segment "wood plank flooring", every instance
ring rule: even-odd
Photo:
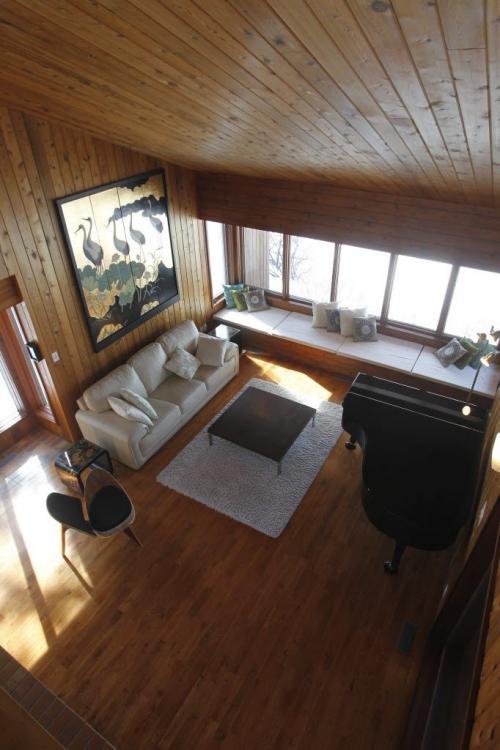
[[[450,553],[433,554],[408,550],[398,577],[385,577],[381,563],[392,552],[392,543],[367,522],[361,506],[361,451],[348,452],[340,439],[282,536],[272,540],[158,484],[154,477],[251,376],[265,378],[339,402],[349,385],[326,373],[272,358],[243,355],[240,374],[137,473],[120,466],[116,470],[134,500],[137,513],[135,528],[145,547],[138,549],[124,534],[107,542],[67,533],[67,563],[60,557],[59,529],[45,511],[45,496],[60,485],[51,464],[64,442],[41,429],[0,457],[0,644],[121,750],[208,750],[273,749],[396,750],[404,726],[426,634],[439,601]],[[417,639],[410,655],[396,651],[401,628],[407,620],[418,625]]]

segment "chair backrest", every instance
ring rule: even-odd
[[[84,517],[90,524],[96,534],[105,536],[111,533],[115,533],[133,522],[135,515],[135,510],[131,499],[128,494],[118,480],[109,472],[99,467],[93,467],[86,478],[82,502],[82,506]],[[111,488],[116,492],[118,490],[130,505],[130,514],[125,521],[105,532],[94,527],[89,512],[92,506],[94,500],[98,494],[102,497],[104,488]]]

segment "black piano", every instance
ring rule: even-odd
[[[474,505],[482,446],[488,415],[487,410],[471,405],[469,415],[462,414],[463,402],[383,379],[359,373],[344,399],[342,425],[351,437],[346,447],[353,450],[358,443],[363,451],[363,505],[369,520],[381,531],[395,540],[394,558],[383,565],[387,573],[397,573],[402,554],[408,545],[423,550],[444,550],[453,543],[460,529],[470,516]]]

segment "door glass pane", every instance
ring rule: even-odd
[[[224,239],[224,225],[217,222],[206,221],[206,225],[209,265],[211,279],[212,293],[214,299],[223,293],[223,285],[226,280],[225,248]]]
[[[369,313],[380,317],[384,296],[390,259],[390,253],[347,245],[342,245],[341,250],[337,294],[337,298],[343,306],[356,308],[367,307]]]
[[[1,352],[0,353],[0,430],[5,429],[13,423],[20,417],[21,401],[18,393]]]
[[[391,320],[430,329],[436,329],[443,304],[451,271],[451,264],[405,256],[398,256],[388,316]]]
[[[468,268],[460,268],[450,308],[445,327],[445,332],[453,335],[466,336],[475,339],[477,333],[489,333],[492,326],[496,330],[500,329],[500,274]]]
[[[283,289],[283,235],[279,233],[248,228],[243,229],[244,245],[245,281],[248,285],[270,290],[282,295]]]
[[[289,291],[291,296],[316,301],[329,301],[331,296],[331,290],[335,249],[334,243],[302,237],[290,236],[290,274]]]

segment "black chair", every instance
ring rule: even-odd
[[[65,554],[65,534],[67,529],[74,529],[80,532],[91,536],[106,537],[112,536],[122,531],[141,547],[140,541],[132,530],[131,525],[135,519],[135,511],[132,501],[124,489],[113,475],[101,468],[92,468],[86,480],[83,497],[81,498],[55,492],[49,494],[46,503],[49,514],[61,524],[61,547],[63,558]]]

